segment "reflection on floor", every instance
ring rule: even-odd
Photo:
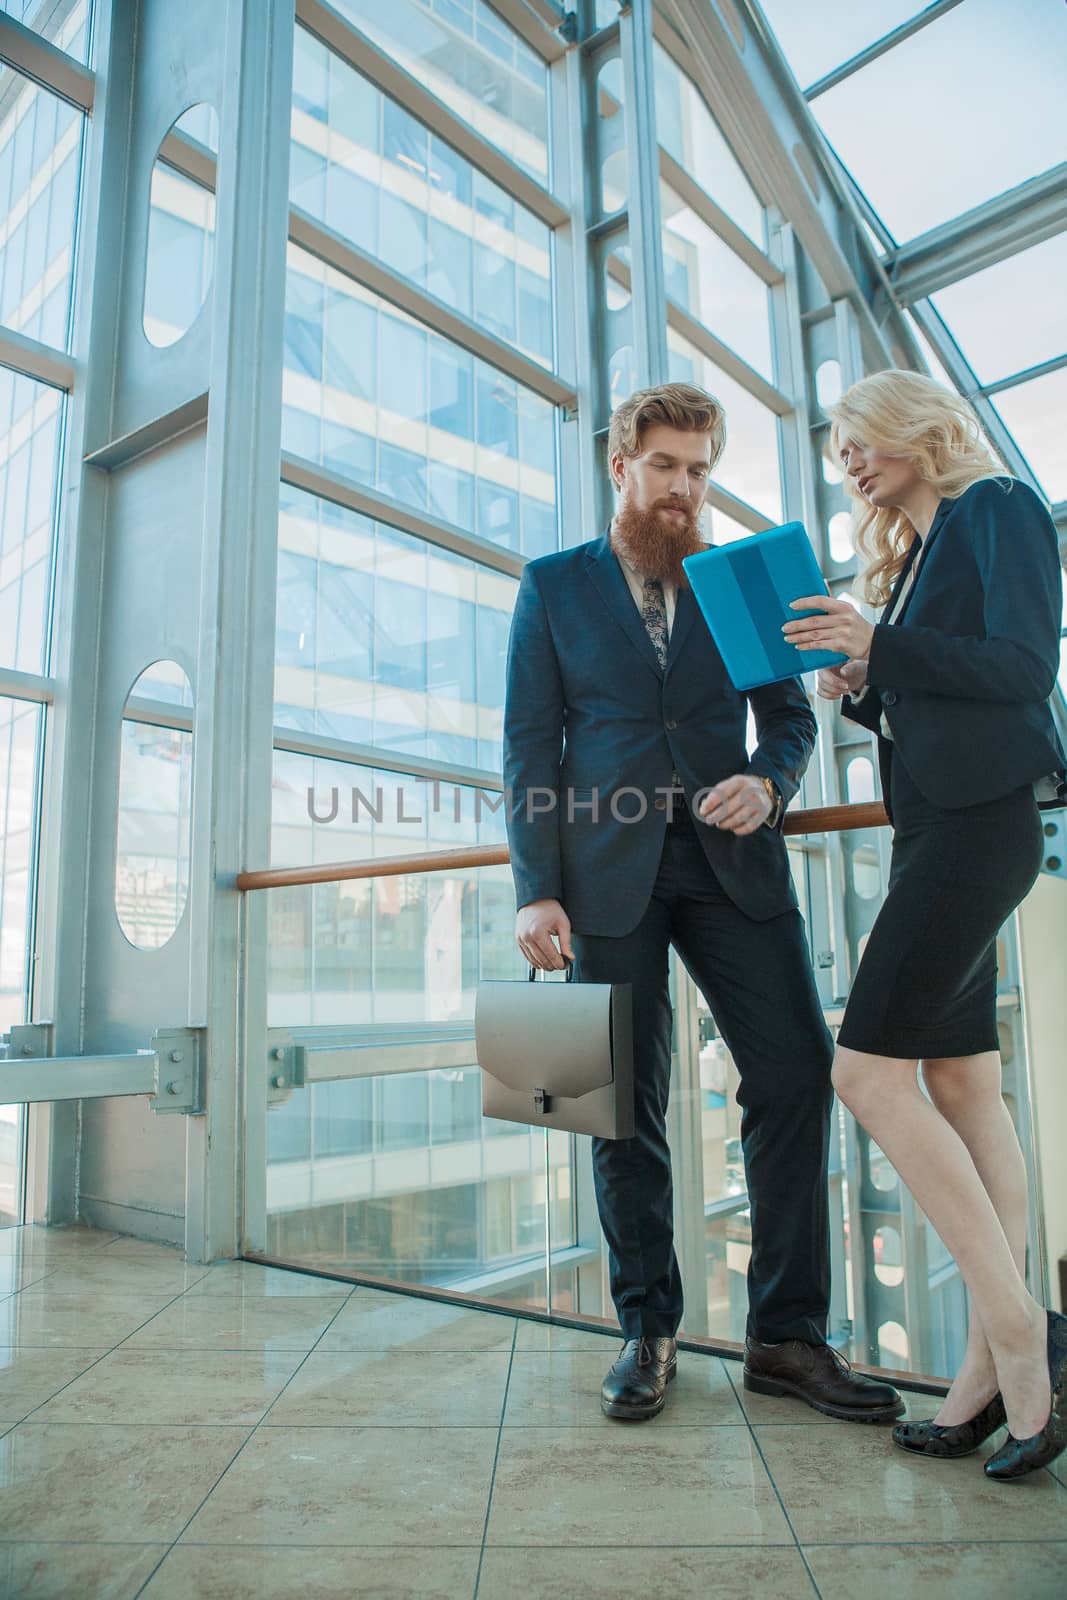
[[[950,1464],[911,1458],[892,1447],[887,1430],[830,1422],[799,1403],[744,1396],[735,1364],[683,1352],[665,1413],[648,1425],[610,1423],[598,1412],[598,1384],[618,1341],[241,1263],[192,1268],[171,1250],[88,1230],[30,1228],[0,1232],[0,1596],[159,1600],[369,1597],[500,1600],[663,1595],[886,1600],[890,1597],[1061,1597],[1067,1590],[1067,1462],[1020,1485],[989,1484],[978,1456]],[[916,1396],[912,1414],[929,1416],[936,1402]]]

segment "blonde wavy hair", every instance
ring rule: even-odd
[[[832,422],[831,439],[835,465],[840,460],[841,438],[909,462],[942,498],[956,499],[975,482],[1008,475],[983,437],[976,413],[963,397],[926,376],[910,370],[888,369],[859,380],[826,412]],[[858,555],[866,562],[863,572],[865,599],[873,606],[885,606],[917,533],[907,516],[895,507],[874,507],[848,479],[848,492],[855,502],[851,532]]]

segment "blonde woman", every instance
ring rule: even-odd
[[[829,648],[849,657],[839,669],[819,672],[818,693],[877,734],[883,796],[895,830],[888,892],[859,964],[841,1028],[832,1076],[839,1095],[885,1152],[958,1263],[970,1294],[970,1338],[961,1368],[935,1420],[896,1425],[893,1439],[906,1449],[944,1458],[968,1454],[1007,1421],[1009,1438],[984,1464],[988,1477],[1016,1479],[1050,1462],[1067,1447],[1067,1318],[1039,1307],[1023,1280],[1027,1206],[1025,1166],[1002,1096],[996,1010],[996,933],[1035,882],[1043,851],[1038,807],[1065,803],[1065,759],[1049,707],[1058,661],[1062,577],[1053,520],[1030,487],[1004,476],[981,439],[976,417],[963,399],[915,372],[884,371],[855,384],[831,410],[833,443],[857,503],[855,525],[869,603],[886,608],[874,626],[846,601],[813,596],[795,604],[822,614],[785,625],[784,634],[802,649]],[[920,1060],[929,1099],[920,1090],[916,1067]]]

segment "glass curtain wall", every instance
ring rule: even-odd
[[[330,47],[298,23],[291,101],[290,233],[284,330],[283,445],[277,547],[272,865],[318,864],[502,844],[501,741],[506,639],[523,563],[581,540],[577,458],[592,462],[602,509],[611,501],[600,453],[608,414],[638,381],[630,243],[658,201],[668,373],[709,387],[727,407],[729,444],[711,487],[707,534],[721,543],[805,512],[798,452],[814,445],[823,560],[835,591],[852,581],[839,484],[805,424],[831,398],[833,362],[785,360],[833,310],[804,262],[787,258],[752,151],[731,147],[701,86],[699,61],[654,43],[655,194],[632,190],[616,3],[582,3],[581,23],[602,28],[589,57],[552,67],[484,0],[338,0]],[[347,1052],[346,1076],[273,1092],[267,1121],[269,1251],[296,1262],[545,1310],[611,1318],[605,1254],[593,1205],[588,1142],[482,1120],[472,1034],[475,989],[485,979],[526,977],[512,938],[514,902],[509,868],[450,866],[269,893],[269,1025],[276,1038],[332,1039]],[[38,791],[48,728],[51,608],[67,394],[18,362],[16,338],[0,357],[0,1027],[30,1015]],[[879,1155],[842,1116],[833,1160],[834,1338],[859,1358],[949,1371],[961,1349],[965,1317],[955,1272]],[[739,1144],[735,1067],[683,969],[674,964],[675,1064],[671,1132],[690,1333],[741,1338],[750,1222]],[[932,292],[916,327],[948,329],[991,419],[1010,432],[1050,500],[1066,497],[1055,426],[1067,360],[1062,308],[1049,294],[1063,267],[1062,233]],[[71,364],[72,278],[85,117],[47,89],[0,69],[0,329]],[[163,943],[187,895],[191,699],[170,665],[159,663],[126,706],[120,815],[121,926],[148,949]],[[191,141],[202,176],[218,130],[200,106],[172,128],[154,176],[144,334],[164,347],[195,320],[214,265],[214,193],[166,159]],[[819,836],[790,842],[790,857],[830,1023],[843,1000],[824,956],[843,940],[854,962],[883,892],[885,851],[871,834],[835,846]],[[816,114],[874,196],[872,234],[888,252],[940,219],[919,212],[904,149],[891,173],[847,150],[857,83],[877,102],[878,62],[812,99]],[[799,804],[874,798],[876,778],[867,745],[815,762]],[[19,4],[5,9],[80,62],[89,58],[86,0]],[[553,141],[575,122],[563,100],[585,72],[581,193],[559,203]],[[20,1119],[0,1112],[0,1216],[18,1214]],[[982,198],[1025,174],[1026,127],[981,173]],[[915,35],[953,47],[962,7]],[[901,1319],[879,1315],[879,1288],[907,1291]],[[842,48],[865,49],[874,30],[851,18]],[[579,276],[590,293],[584,326],[569,316]],[[821,30],[787,26],[782,41],[800,52]],[[1008,295],[1020,309],[1007,339],[997,308]],[[797,55],[809,82],[838,63]],[[576,417],[576,373],[591,373]]]
[[[279,535],[273,865],[381,858],[506,839],[498,810],[504,657],[517,574],[459,554],[370,511],[377,495],[526,560],[575,540],[561,525],[554,407],[358,277],[292,243],[286,321],[284,449],[366,492],[367,510],[283,482]],[[276,1030],[340,1029],[366,1046],[367,1073],[283,1094],[268,1112],[268,1250],[299,1263],[464,1292],[531,1308],[612,1318],[606,1259],[593,1204],[588,1143],[483,1120],[470,1030],[478,981],[523,976],[513,942],[514,897],[508,867],[392,876],[271,892],[270,1026]],[[298,28],[293,96],[291,194],[294,209],[538,363],[559,361],[550,229],[371,81]],[[763,208],[695,87],[658,45],[655,52],[670,374],[708,385],[727,405],[731,446],[717,475],[708,524],[719,542],[782,519],[785,495],[779,420],[791,403],[778,387],[771,288],[782,276],[768,254]],[[671,981],[686,1040],[675,1075],[673,1143],[682,1148],[694,1118],[702,1127],[701,1161],[678,1169],[679,1206],[688,1214],[690,1331],[742,1337],[749,1238],[734,1066],[680,966]],[[633,388],[628,249],[624,230],[603,249],[604,392],[594,399],[598,417]],[[439,42],[437,92],[484,132],[456,85],[488,45],[479,31],[426,4],[420,21]],[[518,137],[500,111],[522,100],[533,128],[547,128],[548,73],[512,40],[522,79],[494,96],[495,146],[520,164]],[[632,204],[624,161],[607,154],[596,199],[603,213]],[[404,53],[419,49],[400,12],[389,23],[349,7],[353,22]],[[421,1041],[428,1062],[447,1044],[449,1066],[377,1073],[397,1043]],[[606,121],[624,116],[620,63],[610,59],[598,76],[597,110]],[[790,850],[802,906],[823,878],[819,842]],[[482,64],[498,87],[509,53]],[[527,141],[520,163],[541,176]]]
[[[435,1029],[454,1046],[448,1067],[362,1077],[297,1092],[271,1112],[271,1236],[278,1253],[534,1307],[611,1317],[604,1254],[592,1202],[587,1145],[481,1122],[473,1062],[446,1030],[469,1026],[477,981],[516,975],[509,872],[494,868],[292,890],[273,897],[272,1025],[364,1027],[372,1063],[408,1028]],[[503,657],[517,568],[493,571],[370,512],[284,486],[280,529],[277,722],[292,735],[276,766],[275,859],[280,862],[383,856],[503,839],[499,818],[479,805],[498,771]],[[344,480],[527,560],[569,542],[556,468],[553,405],[360,277],[293,244],[286,335],[286,450]],[[551,230],[414,114],[311,38],[299,37],[293,89],[293,208],[548,370],[572,359],[552,335],[555,290]],[[779,369],[788,300],[762,201],[685,67],[657,41],[654,62],[668,374],[707,386],[725,402],[730,443],[712,484],[708,531],[720,543],[804,512],[796,460],[795,396]],[[831,1169],[835,1292],[831,1336],[861,1360],[950,1370],[966,1331],[959,1278],[882,1158],[840,1111]],[[673,966],[677,1053],[671,1130],[691,1332],[738,1340],[743,1335],[749,1218],[739,1141],[736,1068],[684,972]],[[547,72],[486,8],[409,3],[385,16],[352,1],[345,14],[411,70],[426,70],[444,104],[518,167],[550,185],[551,91]],[[636,381],[628,217],[647,200],[629,189],[621,60],[609,42],[597,45],[587,168],[593,256],[593,434]],[[841,1015],[824,947],[845,939],[844,987],[885,888],[883,843],[868,835],[847,839],[842,857],[818,836],[789,845],[830,1025]],[[1002,416],[1059,375],[1024,372],[1059,347],[1054,318],[980,371]],[[842,501],[827,518],[822,556],[836,591],[851,583],[852,559]],[[857,804],[877,795],[870,750],[850,750],[840,765],[840,797]],[[803,376],[816,417],[841,381],[836,361]],[[834,762],[805,786],[802,803],[836,798]],[[1041,280],[1057,263],[1055,241],[1014,265]],[[840,496],[840,474],[819,457],[820,503]],[[977,279],[969,286],[976,329],[991,326],[974,296],[997,291]],[[909,1307],[899,1322],[880,1311],[903,1286]],[[446,804],[432,761],[454,776]],[[617,13],[598,5],[594,22],[610,30]]]
[[[483,337],[551,373],[556,363],[551,229],[497,181],[373,81],[298,26],[292,101],[291,201],[297,226],[306,218],[342,245],[332,260],[291,242],[286,305],[283,448],[289,458],[329,473],[333,496],[282,483],[279,526],[272,865],[378,858],[505,842],[500,773],[505,651],[521,563],[560,547],[556,406],[487,356]],[[512,939],[513,893],[507,866],[340,882],[270,894],[270,1027],[334,1027],[366,1049],[367,1075],[296,1089],[268,1114],[268,1249],[300,1262],[546,1307],[545,1241],[550,1193],[554,1243],[571,1245],[572,1144],[523,1127],[483,1121],[472,1034],[475,987],[483,978],[520,976]],[[515,172],[547,183],[549,92],[547,66],[487,5],[406,4],[385,10],[351,1],[340,8],[357,30],[414,73]],[[419,293],[403,305],[370,287],[378,267]],[[414,1045],[404,1071],[379,1071],[400,1038]],[[459,314],[459,338],[438,331],[435,306]],[[433,520],[434,541],[399,516]],[[363,490],[362,510],[343,500]],[[481,556],[461,554],[472,536]],[[434,1066],[445,1038],[448,1065]]]
[[[447,335],[434,308],[441,304],[550,373],[575,364],[555,330],[557,291],[551,230],[512,194],[377,84],[298,27],[292,105],[292,219],[285,335],[283,446],[301,481],[282,483],[279,531],[272,865],[379,859],[505,840],[499,800],[504,654],[520,564],[571,542],[557,452],[561,417],[553,403],[504,370],[453,321]],[[511,874],[505,866],[364,879],[270,892],[270,1025],[277,1039],[335,1035],[366,1055],[360,1074],[278,1093],[268,1115],[268,1253],[302,1264],[497,1300],[521,1307],[613,1319],[586,1142],[483,1120],[471,1032],[477,983],[524,976],[514,946]],[[803,512],[782,426],[795,405],[779,379],[783,270],[773,258],[764,207],[695,84],[657,43],[654,64],[669,375],[708,386],[726,405],[729,445],[712,485],[708,530],[721,543]],[[740,1147],[736,1067],[682,967],[672,962],[676,1049],[671,1132],[689,1333],[743,1339],[751,1223]],[[551,74],[488,10],[410,2],[384,16],[353,1],[343,9],[356,27],[411,68],[431,58],[435,93],[514,166],[550,185]],[[594,366],[600,376],[591,419],[599,449],[608,412],[635,385],[627,210],[641,204],[626,175],[622,65],[610,50],[595,71],[597,127],[590,220],[605,229],[595,248]],[[848,1231],[853,1133],[841,1122],[831,1170],[836,1291],[832,1336],[847,1349],[857,1306]],[[794,880],[813,937],[833,919],[825,840],[792,841]],[[868,898],[881,895],[879,854],[859,852],[852,868]],[[873,797],[873,766],[865,756],[850,768],[849,799]],[[908,1366],[907,1334],[884,1345],[889,1365]],[[448,547],[451,536],[475,537],[482,554]],[[881,1268],[899,1270],[887,1231]]]
[[[52,580],[59,523],[66,396],[62,390],[4,364],[0,356],[0,1034],[29,1020],[32,995],[34,909],[41,768],[48,721]],[[10,331],[61,355],[71,348],[73,267],[85,121],[83,113],[11,68],[0,65],[0,337]],[[0,1225],[18,1224],[22,1218],[24,1107],[0,1106]],[[24,4],[4,7],[27,27],[40,27],[54,45],[84,63],[88,46],[88,6],[82,2],[49,6],[47,21],[41,24],[39,6]]]

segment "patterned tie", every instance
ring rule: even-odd
[[[665,669],[668,645],[667,616],[665,599],[661,580],[653,577],[645,577],[643,585],[643,600],[642,615],[645,626],[656,652],[661,669]]]
[[[665,671],[668,646],[667,611],[662,583],[658,578],[645,577],[643,584],[643,600],[642,615],[645,626],[657,655],[661,669]],[[672,783],[676,788],[682,785],[678,774],[675,770],[672,774]]]

